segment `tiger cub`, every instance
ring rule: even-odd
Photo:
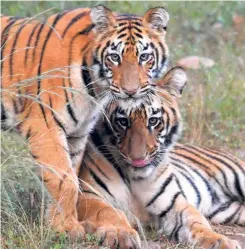
[[[88,147],[78,176],[84,180],[80,183],[85,193],[79,198],[78,209],[79,219],[85,223],[87,231],[94,232],[100,237],[103,244],[115,248],[119,244],[119,248],[140,248],[139,236],[121,210],[131,211],[141,222],[146,224],[153,223],[160,234],[164,234],[171,240],[205,248],[236,249],[241,248],[237,242],[213,231],[208,221],[209,218],[213,223],[224,223],[245,226],[245,163],[227,153],[212,149],[176,144],[181,130],[181,119],[178,100],[186,83],[186,74],[182,69],[177,67],[169,71],[163,79],[157,85],[157,95],[150,101],[137,108],[126,108],[116,105],[110,108],[110,122],[102,121],[91,135],[91,143]]]
[[[53,15],[46,20],[42,22],[29,18],[1,17],[1,114],[2,128],[8,129],[17,123],[17,129],[28,141],[34,158],[42,167],[43,180],[56,205],[50,205],[48,219],[57,230],[61,232],[67,231],[70,235],[75,237],[83,234],[83,229],[77,218],[76,205],[78,194],[78,181],[75,167],[80,164],[87,138],[103,109],[112,101],[119,101],[124,106],[138,105],[154,93],[155,86],[153,79],[160,78],[165,71],[168,58],[168,49],[165,43],[165,36],[169,15],[163,7],[152,8],[142,17],[123,14],[114,14],[108,9],[101,5],[89,9],[74,9]]]

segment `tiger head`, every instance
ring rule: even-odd
[[[141,106],[136,108],[131,108],[125,109],[120,106],[115,107],[110,117],[110,121],[115,139],[110,141],[117,147],[120,155],[115,157],[119,160],[122,167],[126,166],[130,173],[134,178],[143,178],[148,176],[153,172],[154,168],[158,166],[160,162],[166,162],[167,158],[167,154],[176,141],[181,131],[181,117],[178,105],[178,100],[187,81],[186,75],[183,69],[178,67],[175,67],[168,72],[163,79],[158,82],[156,88],[158,93],[152,100],[147,103],[141,104]]]
[[[93,57],[94,63],[92,68],[97,79],[101,78],[105,78],[114,97],[121,102],[130,101],[128,104],[134,104],[139,101],[150,93],[154,91],[155,86],[154,79],[161,78],[166,69],[168,58],[168,49],[165,43],[165,37],[169,16],[166,10],[161,7],[153,8],[147,11],[143,17],[139,17],[134,15],[124,15],[112,13],[109,9],[101,5],[92,8],[90,16],[94,25],[93,31],[95,32],[95,44]]]

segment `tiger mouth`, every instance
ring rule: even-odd
[[[142,169],[147,167],[151,165],[152,164],[152,160],[150,159],[136,159],[134,160],[124,159],[130,167],[137,169]]]
[[[143,168],[150,164],[151,162],[151,160],[137,159],[136,160],[132,160],[131,163],[132,166],[138,168]]]

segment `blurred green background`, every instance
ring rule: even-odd
[[[91,7],[101,3],[115,11],[143,15],[149,8],[157,6],[164,6],[170,14],[170,21],[168,26],[166,39],[171,53],[171,61],[170,66],[174,66],[181,59],[187,56],[200,56],[212,59],[216,64],[212,67],[187,70],[189,80],[181,101],[184,124],[184,129],[182,142],[214,147],[223,148],[245,160],[245,19],[245,2],[240,1],[228,2],[196,2],[130,1],[58,1],[25,1],[12,2],[2,1],[1,14],[28,17],[38,15],[38,18],[42,19],[61,10],[79,7]],[[2,132],[1,137],[2,146],[1,151],[1,169],[2,183],[1,196],[2,204],[1,211],[3,241],[10,248],[77,248],[77,244],[69,243],[63,238],[53,237],[52,232],[43,225],[44,206],[41,205],[43,198],[46,194],[42,188],[40,182],[33,172],[35,171],[35,166],[29,156],[28,150],[24,142],[18,135],[7,132]]]

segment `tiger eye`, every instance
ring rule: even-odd
[[[149,122],[150,125],[153,126],[157,124],[158,122],[158,118],[154,117],[151,117],[148,122]]]
[[[149,59],[150,55],[151,54],[145,53],[144,53],[140,55],[140,60],[143,61],[147,61]]]
[[[121,126],[126,127],[128,126],[128,119],[126,118],[117,118],[116,120]]]
[[[114,53],[115,54],[110,54],[109,56],[112,61],[115,62],[119,62],[120,60],[120,56],[118,54]]]

